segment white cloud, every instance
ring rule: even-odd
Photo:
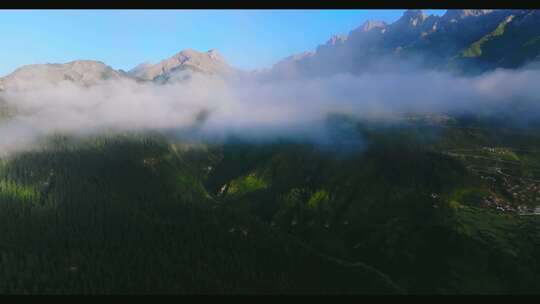
[[[505,71],[501,70],[479,76],[466,78],[439,72],[416,70],[360,74],[359,76],[339,75],[322,78],[295,79],[262,82],[253,78],[229,81],[224,81],[216,77],[195,77],[189,82],[160,85],[149,83],[138,83],[129,79],[111,80],[95,86],[81,87],[67,81],[56,85],[41,85],[39,89],[19,91],[4,91],[0,96],[11,107],[18,108],[19,116],[0,122],[0,150],[7,150],[30,143],[44,136],[58,132],[70,134],[94,134],[107,130],[164,130],[190,127],[194,125],[201,111],[208,111],[209,116],[200,129],[208,136],[221,136],[233,132],[251,137],[280,136],[303,136],[321,131],[317,126],[330,112],[342,112],[361,117],[387,117],[403,111],[430,112],[474,112],[480,109],[501,107],[510,101],[519,100],[535,104],[540,97],[540,87],[537,83],[540,71],[536,70]]]

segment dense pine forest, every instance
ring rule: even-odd
[[[95,138],[77,142],[59,137],[52,140],[51,146],[39,151],[22,153],[2,161],[0,189],[1,289],[3,293],[93,293],[270,293],[343,292],[392,293],[400,291],[387,277],[370,267],[330,259],[296,240],[248,217],[242,217],[213,200],[207,195],[190,163],[158,136],[143,136],[127,135]]]
[[[241,212],[255,216],[270,225],[297,237],[326,254],[353,261],[362,261],[386,273],[402,288],[412,293],[536,293],[539,288],[540,264],[537,259],[540,248],[540,216],[520,214],[509,206],[538,204],[540,189],[537,182],[540,171],[534,171],[538,162],[540,141],[534,128],[527,129],[511,127],[499,121],[466,117],[442,119],[409,116],[409,123],[396,125],[352,124],[363,143],[358,149],[342,149],[350,146],[351,128],[339,128],[347,131],[343,137],[335,136],[333,150],[298,144],[276,144],[256,146],[250,143],[233,142],[219,148],[224,157],[204,184],[220,199]],[[519,152],[493,156],[484,153],[492,145],[512,147]],[[519,183],[525,196],[536,192],[535,197],[515,198],[506,188],[517,189]],[[461,149],[469,150],[472,158],[457,156],[449,152]],[[509,178],[498,173],[497,165],[514,177]],[[508,205],[485,205],[493,199]],[[507,163],[508,154],[520,160]],[[489,171],[480,174],[477,167]]]
[[[338,117],[330,121],[333,141],[330,146],[282,139],[256,143],[234,138],[221,143],[188,142],[151,133],[103,135],[86,138],[55,136],[38,148],[11,154],[2,158],[0,169],[0,290],[6,294],[217,293],[533,293],[539,289],[540,217],[502,211],[484,206],[485,195],[494,195],[504,200],[506,194],[470,170],[472,165],[489,168],[488,164],[449,153],[459,148],[474,150],[492,144],[534,149],[534,135],[506,136],[499,130],[486,131],[475,122],[450,120],[435,125],[429,120],[413,118],[404,126],[367,124]],[[537,156],[516,152],[520,160],[533,164]],[[523,176],[535,178],[530,166],[520,166]]]

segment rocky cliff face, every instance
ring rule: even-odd
[[[320,46],[308,56],[291,56],[277,64],[270,73],[288,75],[317,76],[341,73],[361,73],[381,69],[392,69],[400,62],[415,62],[424,67],[435,69],[447,69],[463,72],[473,71],[480,72],[500,67],[516,68],[525,65],[540,55],[540,20],[538,11],[534,10],[448,10],[443,16],[428,16],[420,10],[408,10],[398,20],[391,24],[380,21],[368,21],[352,31],[346,36],[334,36],[325,44]],[[470,48],[474,49],[475,56],[465,56]]]

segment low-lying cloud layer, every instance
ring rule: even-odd
[[[8,151],[29,145],[36,140],[55,133],[82,135],[99,133],[108,130],[126,131],[133,130],[163,130],[195,128],[202,134],[214,138],[219,138],[232,133],[253,138],[280,136],[316,137],[321,130],[321,123],[329,113],[346,113],[362,118],[390,118],[401,112],[418,112],[473,113],[487,109],[504,111],[509,103],[519,101],[531,106],[530,114],[534,114],[540,101],[539,70],[523,69],[514,71],[500,70],[473,77],[461,77],[441,72],[416,70],[357,75],[338,75],[321,78],[301,79],[297,78],[284,81],[260,81],[254,77],[225,81],[217,77],[197,76],[186,82],[158,85],[150,82],[139,83],[130,79],[110,80],[94,86],[82,87],[68,81],[53,85],[38,85],[39,89],[16,91],[10,89],[0,93],[0,98],[8,108],[16,108],[17,116],[0,120],[0,151]]]

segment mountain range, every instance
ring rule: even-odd
[[[334,36],[323,45],[318,46],[315,51],[289,57],[279,62],[273,69],[289,73],[294,72],[304,76],[349,73],[355,74],[376,69],[389,69],[396,68],[396,62],[414,62],[428,69],[449,70],[464,73],[477,73],[500,68],[516,68],[540,59],[540,12],[536,10],[449,10],[442,16],[431,15],[427,16],[422,10],[407,10],[399,20],[391,24],[380,21],[368,21],[345,36]]]
[[[206,52],[200,52],[190,49],[186,49],[156,64],[143,63],[128,71],[116,70],[102,62],[89,60],[79,60],[61,64],[39,64],[23,66],[7,76],[0,79],[0,91],[10,89],[22,90],[35,88],[45,85],[54,85],[64,81],[72,82],[78,85],[85,86],[94,85],[109,79],[131,79],[142,82],[148,82],[163,83],[187,80],[194,74],[209,75],[218,75],[222,77],[229,77],[240,72],[228,64],[217,50],[210,50]]]
[[[422,10],[408,10],[396,21],[390,24],[382,21],[369,20],[345,36],[334,35],[324,44],[317,47],[315,51],[296,54],[281,60],[269,69],[250,73],[263,79],[296,76],[321,76],[344,73],[356,74],[379,70],[397,69],[404,63],[412,63],[428,69],[445,70],[465,74],[475,74],[499,68],[518,68],[530,63],[540,61],[540,10],[515,10],[465,9],[463,10],[448,10],[443,16],[427,15]],[[140,81],[151,81],[163,83],[188,79],[195,73],[225,77],[242,74],[244,72],[229,65],[221,54],[215,49],[204,52],[187,49],[156,64],[144,63],[139,65],[127,72],[118,71],[98,61],[81,60],[62,64],[38,64],[21,67],[9,75],[0,79],[0,89],[32,87],[41,83],[57,83],[64,80],[73,81],[81,85],[91,85],[105,79],[114,78],[130,78]]]

